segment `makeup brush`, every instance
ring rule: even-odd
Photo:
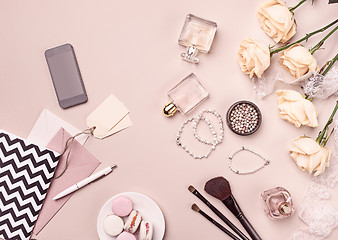
[[[242,211],[239,206],[231,192],[231,189],[229,183],[225,178],[221,177],[217,177],[210,180],[205,184],[205,188],[204,188],[207,193],[218,199],[222,201],[223,203],[241,223],[242,225],[248,233],[253,240],[262,240],[261,238],[247,219]]]
[[[191,209],[197,212],[198,212],[208,220],[211,222],[216,226],[230,237],[235,240],[241,240],[220,224],[204,212],[201,210],[200,209],[196,204],[193,204],[191,207]]]
[[[187,189],[191,192],[203,202],[222,220],[225,223],[243,240],[250,240],[227,218],[217,209],[206,199],[192,186],[191,185]]]

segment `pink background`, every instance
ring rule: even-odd
[[[274,44],[260,29],[255,14],[260,1],[205,1],[201,0],[143,1],[64,1],[7,1],[1,0],[0,5],[0,83],[0,127],[22,137],[27,136],[43,108],[48,109],[79,129],[86,129],[85,117],[113,92],[130,110],[134,126],[104,140],[90,138],[84,146],[102,162],[100,169],[112,164],[119,165],[113,174],[77,192],[43,230],[37,239],[64,239],[97,239],[96,226],[97,216],[103,204],[111,197],[119,193],[132,191],[144,194],[156,201],[163,211],[166,221],[166,240],[179,239],[227,239],[226,235],[189,208],[195,202],[210,215],[216,218],[204,205],[186,189],[191,183],[236,224],[240,226],[223,205],[203,192],[204,183],[212,177],[223,175],[229,180],[234,194],[242,209],[263,239],[289,239],[294,230],[305,225],[296,215],[284,221],[272,221],[265,216],[259,196],[264,190],[278,186],[285,186],[293,196],[297,207],[300,203],[311,178],[307,173],[300,171],[290,157],[287,150],[291,140],[305,133],[315,138],[320,129],[296,128],[278,117],[275,93],[256,103],[263,113],[263,123],[258,132],[248,137],[237,136],[225,126],[225,138],[208,159],[194,160],[175,144],[175,137],[181,124],[187,117],[179,114],[169,120],[162,116],[161,107],[168,102],[166,92],[179,81],[193,71],[210,92],[210,98],[197,109],[207,107],[215,109],[224,116],[230,105],[240,99],[255,100],[251,80],[239,70],[236,54],[241,41],[249,36]],[[61,109],[58,105],[44,56],[44,50],[69,42],[74,47],[89,99],[88,103],[65,110]],[[180,53],[186,50],[177,44],[178,39],[185,17],[189,13],[218,22],[218,29],[210,54],[200,54],[200,64],[194,65],[180,60]],[[313,7],[309,1],[296,10],[298,29],[295,39],[332,21],[337,17],[338,4],[328,5],[328,0],[316,0]],[[255,174],[246,176],[237,176],[228,169],[226,159],[229,154],[243,145],[255,149],[271,160],[272,164]],[[337,32],[324,45],[325,49],[315,54],[320,65],[336,54],[338,38]],[[315,100],[319,113],[319,123],[323,126],[332,110],[335,98],[324,101]],[[242,167],[246,164],[255,167],[257,163],[238,155],[237,166]],[[331,202],[338,209],[338,188],[332,192]],[[305,45],[312,47],[322,37],[315,37]],[[275,55],[272,68],[281,69]],[[338,239],[337,228],[328,239]],[[294,6],[299,1],[289,0],[287,5]],[[186,139],[187,145],[195,143]],[[280,84],[280,88],[290,87]],[[193,111],[191,117],[199,111]]]

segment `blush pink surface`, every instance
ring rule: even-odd
[[[230,182],[233,193],[246,216],[263,239],[284,240],[289,238],[296,229],[307,227],[296,215],[282,221],[272,221],[265,215],[259,194],[265,190],[279,186],[286,188],[292,195],[297,209],[312,177],[300,170],[289,156],[288,149],[293,139],[305,134],[315,137],[326,122],[333,108],[335,99],[314,100],[318,110],[320,127],[315,129],[306,127],[296,128],[279,118],[275,93],[260,101],[256,101],[251,80],[241,72],[237,62],[237,52],[241,41],[249,36],[274,44],[260,28],[255,16],[260,0],[216,1],[192,0],[181,1],[177,0],[165,1],[152,0],[138,1],[85,0],[79,1],[60,0],[56,1],[33,0],[29,1],[0,1],[0,27],[1,31],[0,60],[0,96],[0,127],[24,138],[28,135],[42,109],[46,108],[79,129],[86,129],[86,117],[112,93],[130,109],[133,126],[103,140],[90,137],[84,146],[102,163],[97,171],[109,165],[118,164],[113,173],[76,192],[38,235],[37,240],[79,239],[84,240],[98,239],[96,228],[97,217],[102,206],[109,198],[122,192],[139,192],[152,198],[162,209],[166,222],[165,240],[194,239],[227,239],[226,235],[190,208],[193,202],[208,214],[217,219],[209,209],[187,190],[191,184],[242,230],[241,225],[220,202],[206,194],[203,189],[205,182],[216,176],[224,176]],[[237,100],[252,100],[262,110],[263,120],[261,127],[256,133],[247,137],[237,136],[225,126],[224,139],[208,159],[195,160],[175,144],[177,133],[183,121],[196,114],[203,108],[215,108],[225,118],[226,110]],[[71,43],[74,47],[80,69],[88,95],[88,103],[64,110],[59,107],[44,55],[45,50],[65,43]],[[199,54],[200,63],[196,65],[182,61],[179,55],[186,50],[177,43],[185,18],[189,13],[218,23],[217,33],[209,54]],[[211,95],[186,117],[178,113],[171,119],[163,117],[161,109],[168,102],[167,91],[193,71]],[[313,6],[309,0],[295,12],[298,28],[294,39],[299,39],[307,33],[324,26],[337,18],[338,4],[327,5],[328,0],[316,0]],[[235,175],[227,166],[227,156],[242,146],[246,146],[255,150],[271,160],[271,164],[255,174],[244,176]],[[318,63],[322,65],[337,53],[338,32],[324,43],[324,49],[315,53]],[[237,155],[233,161],[239,169],[254,168],[261,164],[258,159],[244,153]],[[193,132],[186,129],[182,141],[198,151],[200,147],[188,136]],[[337,187],[332,191],[330,202],[338,209],[338,192]],[[323,36],[316,36],[304,44],[309,48],[315,45]],[[282,69],[275,55],[271,67],[274,72]],[[338,230],[334,229],[328,240],[338,239]],[[283,88],[301,89],[278,83],[275,89]],[[288,6],[294,6],[299,0],[287,0]],[[332,148],[332,140],[328,146]]]

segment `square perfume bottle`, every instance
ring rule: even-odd
[[[188,14],[185,21],[181,34],[178,41],[180,45],[187,47],[187,52],[181,54],[182,59],[186,61],[194,63],[198,63],[199,59],[196,57],[199,51],[204,53],[208,53],[211,47],[217,28],[217,24],[214,22],[197,17],[191,14]]]
[[[261,198],[264,204],[265,211],[268,216],[272,219],[282,219],[286,218],[290,216],[294,213],[294,207],[291,195],[290,194],[285,188],[281,187],[278,187],[264,191],[261,195]]]
[[[194,73],[192,73],[186,77],[175,86],[168,91],[168,95],[171,101],[171,102],[164,107],[163,110],[164,115],[168,117],[173,116],[177,109],[183,114],[187,114],[189,112],[209,96],[208,92],[204,87],[198,80]]]

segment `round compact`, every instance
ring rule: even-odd
[[[235,133],[244,136],[252,134],[257,131],[261,124],[262,118],[261,112],[257,106],[253,102],[242,100],[244,101],[239,101],[233,104],[229,109],[226,116],[227,122],[228,127]]]

